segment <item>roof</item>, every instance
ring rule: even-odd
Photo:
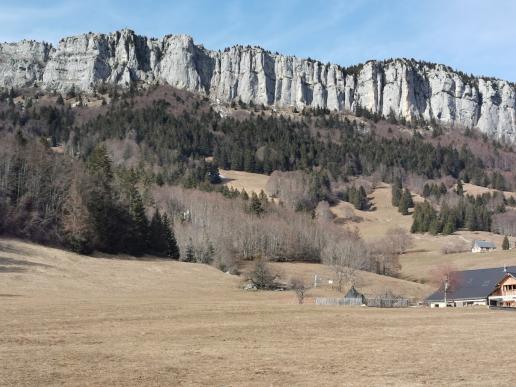
[[[493,243],[488,241],[482,240],[475,240],[474,242],[474,246],[477,246],[481,248],[491,248],[495,249],[496,247],[497,246]]]
[[[505,276],[508,273],[516,276],[516,266],[509,267],[506,267],[506,272],[503,267],[460,271],[452,272],[451,275],[457,279],[458,284],[455,289],[450,289],[447,293],[447,300],[454,300],[477,299],[485,299],[490,295],[497,285]],[[440,301],[444,300],[444,293],[443,289],[439,289],[427,298],[427,301]]]
[[[352,286],[349,290],[344,297],[345,298],[363,298],[364,296],[356,290],[354,286]]]

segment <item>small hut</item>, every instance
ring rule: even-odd
[[[354,286],[351,286],[351,287],[348,291],[343,298],[344,299],[346,304],[355,304],[360,305],[365,304],[365,296],[359,292],[358,292]]]

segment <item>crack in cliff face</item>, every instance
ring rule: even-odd
[[[494,136],[516,139],[516,87],[507,81],[471,77],[442,65],[403,59],[373,61],[346,68],[313,60],[275,54],[258,47],[237,46],[221,51],[212,51],[194,43],[191,37],[184,35],[168,35],[158,39],[140,36],[128,29],[108,34],[91,33],[61,39],[58,48],[53,48],[50,44],[32,41],[0,44],[0,87],[36,87],[63,92],[73,87],[86,92],[103,83],[127,87],[136,81],[140,86],[161,83],[190,91],[203,93],[212,99],[227,103],[238,100],[279,107],[318,107],[339,111],[355,111],[357,104],[371,112],[387,116],[392,109],[398,117],[408,120],[418,117],[429,120],[440,117],[440,123],[468,127],[475,127]]]

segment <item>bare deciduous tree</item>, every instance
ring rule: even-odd
[[[386,235],[384,242],[390,244],[392,251],[398,254],[402,254],[406,252],[409,248],[413,246],[414,242],[413,240],[413,236],[406,231],[399,227],[395,227],[387,230]]]
[[[335,216],[333,216],[335,215],[331,212],[329,203],[326,201],[323,201],[319,202],[315,210],[315,217],[319,222],[326,223],[331,222]]]
[[[323,262],[330,266],[334,270],[335,279],[334,279],[338,291],[342,291],[345,283],[352,285],[355,283],[355,278],[357,269],[366,269],[369,260],[367,248],[366,247],[362,240],[357,238],[358,239],[351,239],[343,240],[329,244],[323,251]]]
[[[303,279],[299,277],[296,277],[291,279],[290,284],[291,289],[295,291],[298,301],[299,304],[303,304],[307,289],[304,279]]]
[[[461,277],[455,266],[451,264],[447,263],[443,263],[438,266],[432,271],[431,276],[434,283],[439,285],[441,290],[444,290],[445,283],[447,282],[447,291],[452,292],[454,291],[461,285],[462,281]]]

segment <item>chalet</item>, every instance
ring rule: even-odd
[[[490,306],[511,307],[516,307],[516,273],[506,272],[503,278],[500,280],[495,289],[488,298]]]
[[[452,307],[475,306],[479,305],[484,306],[516,306],[513,301],[516,301],[516,266],[506,267],[471,270],[452,272],[449,277],[453,279],[446,291],[442,288],[430,295],[426,300],[430,307]]]
[[[471,252],[475,253],[486,252],[492,251],[496,249],[496,245],[493,243],[488,241],[482,240],[475,240],[473,244]]]

